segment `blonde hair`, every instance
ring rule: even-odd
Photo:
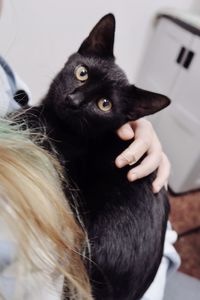
[[[86,243],[86,236],[83,230],[77,223],[65,197],[62,188],[63,180],[62,170],[57,160],[46,151],[37,146],[30,138],[30,134],[27,130],[22,133],[18,127],[5,120],[0,120],[0,207],[1,212],[0,216],[10,225],[11,231],[14,230],[16,238],[21,249],[22,263],[27,270],[34,269],[40,269],[44,275],[52,276],[63,274],[66,280],[69,293],[68,299],[92,299],[89,281],[84,265],[82,254]]]

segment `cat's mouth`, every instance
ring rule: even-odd
[[[80,106],[76,106],[68,102],[67,105],[67,109],[74,111],[78,111],[79,107]]]

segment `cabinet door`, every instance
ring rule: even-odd
[[[139,72],[138,79],[136,82],[139,86],[145,89],[150,90],[168,95],[173,87],[176,81],[180,71],[180,65],[176,61],[182,47],[188,47],[194,37],[191,33],[183,29],[169,20],[162,17],[158,22],[156,26],[152,37],[151,38],[145,54],[144,59]]]
[[[173,89],[169,95],[173,102],[180,104],[185,111],[189,114],[191,114],[192,118],[198,122],[200,119],[200,37],[195,36],[193,42],[189,48],[194,54],[192,61],[188,68],[182,67],[179,76]],[[200,138],[200,134],[199,132],[199,137]],[[200,144],[200,139],[199,140]]]
[[[172,169],[173,172],[171,178],[171,182],[176,185],[180,180],[181,186],[181,191],[195,189],[200,187],[200,37],[195,36],[193,42],[189,48],[194,54],[193,58],[188,68],[182,67],[178,78],[170,96],[172,100],[171,113],[168,117],[173,114],[175,124],[173,127],[173,135],[177,135],[177,140],[172,143],[172,138],[169,139],[170,147],[168,145],[167,151],[171,151]]]

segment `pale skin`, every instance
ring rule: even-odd
[[[117,157],[115,162],[117,167],[121,168],[127,165],[133,165],[133,168],[128,172],[127,176],[129,181],[134,181],[140,178],[145,177],[157,169],[157,174],[156,178],[153,183],[153,189],[154,193],[158,193],[163,186],[167,186],[168,179],[170,171],[170,164],[168,159],[164,152],[163,152],[161,144],[155,132],[153,127],[149,121],[145,119],[141,119],[127,123],[120,128],[117,133],[120,138],[124,140],[129,140],[134,138],[134,141]],[[134,165],[146,152],[146,156],[143,160],[138,166],[134,167]]]
[[[129,181],[133,181],[146,176],[153,172],[153,171],[157,170],[157,176],[153,183],[153,189],[154,193],[158,193],[162,187],[167,185],[167,183],[170,171],[170,164],[168,159],[162,149],[161,144],[150,122],[144,119],[138,119],[140,120],[128,122],[120,128],[117,132],[118,136],[123,140],[130,140],[134,138],[134,141],[117,157],[115,162],[117,167],[121,168],[127,165],[133,165],[133,168],[128,172],[127,177]],[[135,168],[134,165],[146,152],[146,156],[142,162]],[[0,13],[1,13],[3,2],[4,1],[0,0]]]

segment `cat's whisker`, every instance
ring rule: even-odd
[[[84,116],[83,119],[82,118],[84,125],[85,126],[83,126],[85,130],[84,131],[86,132],[88,128],[89,130],[89,125],[88,121]]]

